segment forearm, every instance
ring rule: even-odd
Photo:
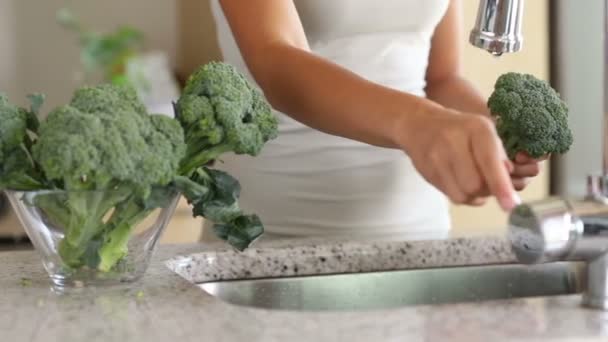
[[[250,65],[252,72],[262,87],[272,106],[309,126],[325,132],[379,146],[393,148],[403,148],[400,135],[408,134],[400,129],[408,127],[410,121],[438,108],[438,105],[429,100],[372,83],[341,67],[301,49],[281,45],[265,55],[264,60]]]
[[[427,97],[443,106],[460,111],[465,112],[482,114],[487,115],[491,115],[487,107],[486,100],[482,95],[470,82],[463,78],[458,76],[454,76],[443,80],[430,81],[426,89]]]

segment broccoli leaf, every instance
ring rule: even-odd
[[[45,99],[45,95],[44,94],[36,93],[32,93],[34,94],[30,94],[26,97],[30,100],[30,111],[38,116],[40,109],[44,103]]]
[[[205,201],[199,201],[193,208],[193,212],[195,216],[203,216],[214,222],[229,222],[242,214],[238,202],[241,188],[239,183],[236,179],[225,172],[211,169],[206,170],[210,180],[213,196]]]
[[[205,168],[199,168],[188,178],[181,176],[174,179],[174,184],[181,192],[193,208],[193,217],[201,216],[213,222],[216,235],[241,251],[251,244],[253,240],[263,233],[263,226],[261,220],[255,215],[245,216],[240,208],[238,202],[241,188],[239,182],[234,177],[223,171]]]
[[[236,218],[230,222],[215,224],[213,229],[216,235],[220,238],[227,241],[232,246],[241,251],[247,248],[257,238],[262,235],[264,230],[263,225],[260,219],[257,215],[250,215],[248,216],[244,215]]]

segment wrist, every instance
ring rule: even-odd
[[[409,107],[411,110],[404,114],[402,108],[401,113],[398,117],[396,124],[392,125],[392,141],[397,147],[409,154],[410,149],[418,143],[420,134],[427,134],[425,128],[434,124],[434,120],[439,116],[449,114],[453,111],[425,98],[421,98],[413,104],[410,102],[407,107],[400,107],[405,108]]]

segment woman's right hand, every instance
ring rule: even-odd
[[[455,204],[482,205],[490,194],[495,196],[503,210],[508,211],[521,202],[511,182],[510,173],[513,169],[513,165],[508,158],[491,119],[481,114],[462,113],[439,107],[433,111],[410,117],[400,131],[400,146],[408,154],[416,168],[426,180],[443,192]]]

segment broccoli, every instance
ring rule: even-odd
[[[488,106],[492,114],[496,119],[497,131],[502,140],[509,157],[513,159],[518,152],[525,152],[533,158],[537,158],[549,154],[562,154],[568,151],[573,141],[573,137],[568,125],[568,107],[561,99],[559,94],[546,82],[538,79],[532,75],[511,72],[502,75],[497,79],[494,89],[488,101]]]
[[[35,190],[43,187],[42,178],[32,157],[30,151],[31,146],[33,142],[32,137],[35,133],[38,127],[38,122],[36,115],[41,105],[44,98],[40,95],[30,95],[31,109],[27,110],[10,104],[6,96],[0,93],[0,138],[0,190],[4,189],[19,190]]]
[[[264,144],[277,136],[278,121],[272,112],[270,107],[258,89],[253,86],[230,64],[219,62],[210,62],[193,73],[188,80],[182,94],[176,104],[176,117],[184,129],[185,133],[187,148],[186,156],[180,168],[180,174],[188,174],[214,160],[223,153],[230,152],[255,156],[259,154]]]
[[[65,236],[58,249],[65,263],[72,267],[85,265],[98,266],[104,270],[108,270],[125,255],[130,229],[151,211],[147,203],[154,187],[162,187],[172,182],[185,151],[183,131],[177,121],[171,118],[158,115],[148,115],[131,87],[104,85],[77,89],[70,103],[52,111],[40,126],[38,139],[32,149],[34,158],[40,165],[46,177],[56,188],[66,190],[65,203],[55,203],[52,196],[41,196],[37,204],[44,207],[59,222],[65,227]],[[111,209],[115,210],[105,223],[104,218]],[[120,239],[114,230],[121,227]]]
[[[44,219],[64,231],[57,248],[64,266],[73,270],[88,268],[106,272],[116,269],[128,252],[128,244],[135,226],[149,215],[153,209],[167,207],[179,192],[189,201],[194,216],[202,216],[214,222],[217,235],[239,250],[243,250],[263,232],[262,221],[255,215],[245,215],[239,206],[240,183],[226,172],[209,168],[209,163],[227,152],[257,156],[267,141],[277,136],[277,122],[262,94],[231,66],[221,63],[209,63],[191,76],[182,95],[174,105],[176,117],[149,114],[131,86],[106,84],[81,87],[75,91],[69,103],[53,109],[43,122],[39,122],[37,117],[43,98],[39,95],[30,96],[31,106],[29,110],[10,105],[5,96],[0,96],[0,190],[43,190],[24,200],[31,201],[44,213]]]
[[[176,117],[184,129],[187,148],[186,155],[180,167],[181,179],[176,179],[176,184],[193,208],[193,216],[203,216],[215,224],[214,229],[217,235],[239,250],[243,250],[264,231],[261,221],[256,215],[245,216],[238,205],[241,184],[227,173],[204,167],[224,153],[230,152],[257,156],[266,142],[277,137],[278,122],[262,93],[231,65],[220,62],[211,62],[198,69],[188,80],[182,95],[174,106]]]

